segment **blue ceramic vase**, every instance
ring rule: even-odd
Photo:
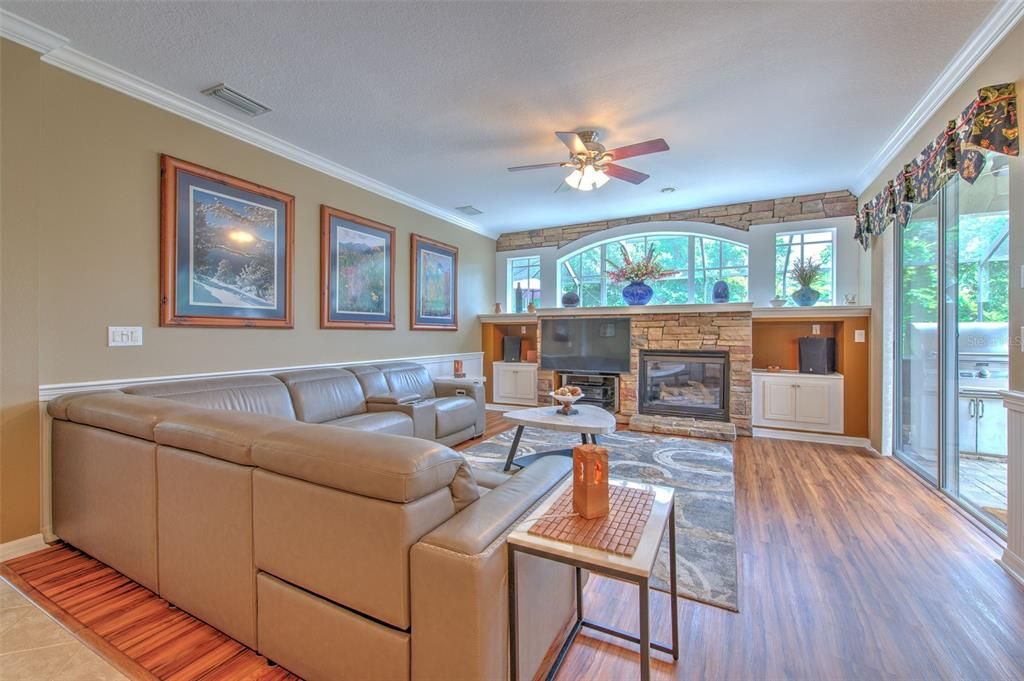
[[[652,299],[654,292],[650,286],[641,281],[634,281],[623,288],[622,293],[624,299],[629,306],[645,305]]]
[[[561,299],[563,307],[573,308],[579,306],[580,299],[577,293],[573,291],[564,292]]]
[[[821,296],[821,292],[809,287],[805,286],[795,291],[791,296],[792,300],[799,306],[814,306]]]
[[[712,303],[725,303],[729,301],[730,291],[728,284],[724,280],[720,280],[714,284],[712,294]]]

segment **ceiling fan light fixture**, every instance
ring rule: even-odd
[[[576,169],[566,178],[565,182],[571,187],[580,191],[589,191],[603,187],[610,179],[608,175],[601,171],[596,169],[593,165],[587,164],[582,170]]]

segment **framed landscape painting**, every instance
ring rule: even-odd
[[[413,233],[411,247],[411,328],[426,330],[458,330],[458,248],[418,235]]]
[[[393,302],[395,255],[394,245],[395,231],[393,227],[322,205],[321,212],[321,328],[395,329]]]
[[[294,196],[168,156],[161,155],[161,326],[254,327],[293,328],[292,277]]]

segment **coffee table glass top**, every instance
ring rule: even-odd
[[[556,413],[559,407],[555,405],[518,410],[507,412],[503,415],[505,419],[518,425],[542,428],[550,430],[592,434],[605,434],[614,432],[616,428],[616,422],[613,415],[600,407],[576,403],[574,407],[579,413],[571,415],[564,415]]]

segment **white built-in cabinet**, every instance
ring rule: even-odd
[[[752,422],[755,427],[764,427],[833,433],[842,433],[844,429],[843,414],[843,376],[837,373],[826,375],[803,374],[796,372],[781,372],[775,373],[755,371],[753,375]]]
[[[537,401],[537,365],[532,363],[500,362],[493,362],[493,393],[494,401],[499,404],[536,405]]]

